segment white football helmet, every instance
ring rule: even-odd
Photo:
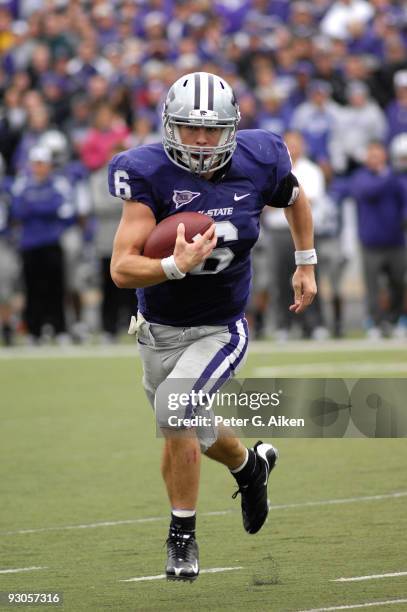
[[[194,72],[186,75],[177,80],[170,88],[165,101],[163,111],[163,143],[166,154],[173,163],[198,175],[217,170],[223,167],[231,158],[236,147],[236,132],[240,117],[240,113],[233,90],[228,83],[216,75],[204,72]],[[179,125],[194,125],[218,128],[222,130],[217,146],[202,147],[183,144],[181,140]]]
[[[407,171],[407,132],[397,134],[390,144],[390,152],[392,163],[395,169],[402,171]]]

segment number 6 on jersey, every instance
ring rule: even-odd
[[[214,249],[209,258],[204,261],[190,271],[190,274],[217,274],[229,266],[234,257],[233,251],[228,246]],[[235,241],[238,239],[238,229],[229,221],[221,221],[215,223],[216,229],[216,234],[218,238],[223,238],[224,242]]]
[[[129,176],[127,172],[123,170],[116,170],[114,173],[114,178],[115,192],[116,196],[123,199],[130,200],[131,198],[131,190],[130,186],[127,181],[129,180]]]

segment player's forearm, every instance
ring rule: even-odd
[[[291,206],[284,209],[287,220],[289,224],[296,251],[308,250],[314,248],[314,241],[313,224],[311,207],[302,188],[300,188],[300,193],[296,201]]]
[[[161,260],[157,259],[152,259],[139,255],[128,254],[121,257],[113,257],[111,264],[111,275],[114,283],[120,288],[140,288],[155,285],[168,280],[161,265]]]

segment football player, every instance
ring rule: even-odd
[[[162,472],[172,509],[168,540],[167,579],[194,580],[199,572],[195,525],[201,453],[227,466],[238,483],[245,531],[252,534],[260,530],[268,515],[267,482],[278,456],[272,445],[259,442],[249,450],[238,440],[210,427],[178,427],[175,435],[171,435],[165,395],[159,392],[165,382],[174,378],[190,382],[190,389],[213,391],[234,375],[244,362],[248,343],[248,332],[244,311],[249,294],[251,274],[250,253],[259,235],[259,218],[264,205],[284,208],[294,241],[297,267],[293,278],[294,302],[289,309],[299,314],[311,303],[316,293],[314,270],[316,259],[313,241],[313,226],[309,203],[291,170],[291,159],[280,136],[261,130],[236,131],[241,116],[233,91],[225,80],[214,74],[198,72],[181,77],[170,88],[163,108],[163,142],[139,147],[116,155],[110,163],[109,184],[111,193],[125,200],[122,216],[115,238],[111,264],[112,279],[121,288],[137,288],[139,311],[137,326],[139,347],[144,369],[143,384],[165,438],[162,462]],[[179,225],[173,255],[161,260],[142,256],[144,243],[158,222],[181,211],[201,212],[214,217],[215,224],[200,238],[191,244],[186,242],[184,224]],[[189,405],[184,415],[192,415]]]

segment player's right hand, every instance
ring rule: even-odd
[[[209,257],[216,245],[217,239],[215,232],[215,223],[201,236],[192,243],[188,243],[185,239],[185,227],[183,223],[179,223],[177,230],[177,237],[173,254],[177,266],[180,271],[185,273],[190,271],[200,263]]]

